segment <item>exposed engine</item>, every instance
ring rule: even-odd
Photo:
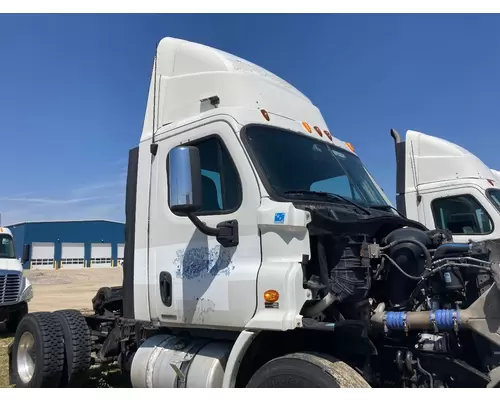
[[[494,242],[454,243],[450,232],[438,230],[430,231],[420,224],[395,215],[384,215],[347,221],[332,215],[330,210],[307,207],[313,217],[309,227],[311,242],[311,258],[307,262],[305,284],[312,292],[315,300],[304,308],[303,315],[328,324],[351,320],[366,323],[369,338],[377,350],[377,354],[369,361],[374,371],[373,380],[381,386],[397,384],[406,387],[459,387],[487,385],[492,379],[488,374],[500,364],[500,291],[495,284],[500,259]],[[377,362],[386,367],[377,371]]]

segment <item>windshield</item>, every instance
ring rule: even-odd
[[[498,189],[488,189],[487,191],[487,195],[497,209],[499,212],[500,210],[500,190]]]
[[[15,258],[15,255],[13,241],[12,237],[8,235],[0,235],[0,258]]]
[[[245,131],[246,141],[274,192],[283,197],[287,197],[287,192],[302,191],[309,191],[324,192],[339,195],[355,202],[370,206],[390,206],[390,203],[356,155],[331,144],[302,135],[276,128],[261,126],[250,126]]]

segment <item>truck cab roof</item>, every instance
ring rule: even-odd
[[[159,43],[153,69],[141,141],[151,140],[153,133],[164,127],[169,126],[173,128],[215,114],[229,114],[241,125],[267,122],[255,111],[264,110],[272,117],[298,121],[297,130],[301,132],[303,120],[312,127],[317,126],[322,130],[329,130],[318,108],[302,93],[290,84],[267,70],[239,57],[204,45],[173,38],[164,38]],[[333,137],[333,143],[347,149],[346,143]],[[241,111],[252,111],[256,114],[245,113]],[[217,104],[211,101],[217,98]]]
[[[456,144],[446,140],[415,131],[409,130],[406,135],[406,191],[416,190],[414,188],[419,185],[463,179],[498,180],[491,169],[486,166],[479,158],[464,148]]]
[[[5,227],[0,227],[0,234],[12,236],[11,237],[13,236],[11,231],[9,231],[11,230]]]

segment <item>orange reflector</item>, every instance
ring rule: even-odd
[[[332,140],[332,136],[329,131],[326,131],[325,129],[324,134],[326,135],[331,142]]]
[[[346,142],[346,146],[353,152],[355,152],[354,148],[352,144],[348,142]]]
[[[310,133],[312,133],[312,130],[310,126],[307,122],[302,122],[303,127]]]
[[[321,138],[323,135],[323,134],[320,128],[316,126],[314,127],[315,131],[320,135]]]
[[[264,296],[265,302],[269,303],[273,303],[278,301],[279,297],[279,293],[275,290],[267,290],[264,294]]]
[[[269,115],[266,110],[262,109],[261,112],[261,113],[266,120],[269,121],[270,121],[270,119]]]

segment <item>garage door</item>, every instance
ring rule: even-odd
[[[84,243],[62,243],[61,248],[61,268],[69,269],[72,268],[85,268],[84,256],[85,258],[85,247]]]
[[[111,243],[91,243],[91,267],[93,268],[112,267],[111,248]]]
[[[117,266],[121,266],[124,258],[124,244],[118,244],[117,247]]]
[[[54,269],[54,243],[44,242],[33,242],[32,245],[31,256],[31,260],[30,264],[33,269]]]

